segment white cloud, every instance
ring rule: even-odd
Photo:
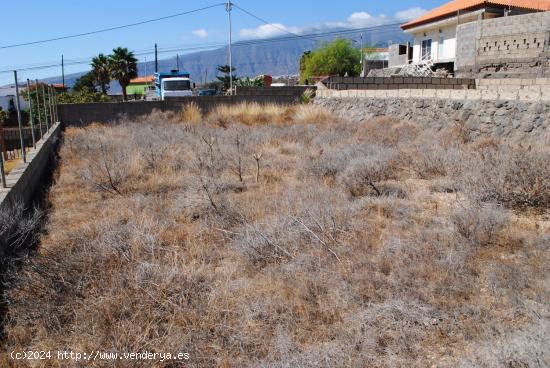
[[[287,27],[282,24],[278,23],[267,24],[261,25],[255,28],[247,28],[241,29],[239,33],[241,37],[246,38],[268,38],[290,33],[300,33],[301,29],[294,27]]]
[[[414,19],[423,15],[427,12],[427,10],[419,7],[414,7],[404,10],[400,11],[395,14],[395,18],[400,21],[408,21]]]
[[[394,16],[386,16],[385,14],[373,15],[364,11],[352,13],[345,21],[335,21],[297,27],[290,27],[280,23],[274,23],[262,25],[255,28],[244,28],[239,31],[239,35],[243,38],[268,38],[280,36],[289,33],[301,34],[319,31],[324,31],[339,28],[363,28],[382,25],[384,24],[404,22],[426,13],[425,9],[418,7],[398,11]]]
[[[347,21],[348,25],[352,28],[356,28],[365,27],[376,25],[388,22],[387,17],[383,14],[377,16],[373,16],[366,12],[355,12],[348,17]]]
[[[202,29],[199,29],[192,31],[193,35],[200,38],[204,38],[208,37],[208,32],[204,29],[200,28]]]

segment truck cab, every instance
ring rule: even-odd
[[[155,73],[155,84],[157,97],[162,100],[178,97],[192,96],[192,84],[189,73],[184,71],[173,70],[168,73]]]

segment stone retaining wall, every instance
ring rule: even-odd
[[[483,135],[491,137],[501,137],[545,144],[550,144],[550,101],[544,102],[481,100],[455,100],[435,98],[360,98],[356,97],[338,98],[315,97],[314,103],[323,106],[341,117],[359,122],[367,120],[377,116],[387,116],[402,120],[415,122],[419,125],[437,129],[452,126],[457,123],[461,123],[472,132],[472,136]]]

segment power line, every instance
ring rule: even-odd
[[[0,46],[0,49],[5,49],[38,44],[52,42],[67,39],[74,38],[117,30],[136,26],[169,19],[202,11],[223,5],[226,3],[218,3],[212,5],[192,10],[161,17],[124,25],[112,27],[81,33],[53,38],[16,44]]]

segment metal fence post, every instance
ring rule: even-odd
[[[36,142],[34,128],[33,119],[33,115],[32,111],[33,107],[32,99],[30,89],[30,82],[28,78],[27,80],[27,91],[29,102],[29,119],[30,123],[32,140],[33,148],[36,148]]]
[[[52,94],[51,89],[52,91],[52,86],[50,85],[48,85],[48,100],[49,104],[50,120],[51,123],[50,126],[53,126],[54,124],[53,105],[52,104]]]
[[[23,132],[21,114],[21,112],[19,94],[19,89],[17,76],[17,72],[15,69],[14,72],[15,85],[16,93],[16,97],[15,95],[16,102],[16,106],[18,122],[20,138],[21,146],[23,160],[26,164],[26,155],[24,139]]]
[[[5,129],[0,127],[0,155],[2,155],[4,159],[4,160],[8,160],[8,156],[5,143]]]
[[[40,107],[40,98],[38,84],[38,80],[35,80],[36,90],[36,96],[38,115],[38,119],[40,130],[39,128],[40,134],[40,139],[42,139],[43,135],[42,125],[42,121]]]
[[[3,145],[0,145],[0,174],[3,188],[6,188],[7,186],[6,180],[5,177],[4,165],[3,150],[4,149]]]
[[[57,93],[54,86],[53,88],[52,86],[53,98],[53,105],[55,118],[55,122],[58,122],[59,118],[58,117],[57,100]]]
[[[46,133],[47,133],[49,129],[48,122],[48,111],[46,101],[46,97],[44,84],[42,84],[42,93],[44,110],[46,127]]]

